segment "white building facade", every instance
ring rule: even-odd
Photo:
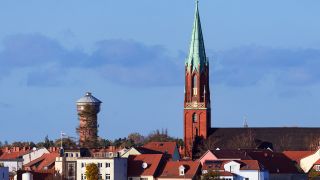
[[[16,159],[0,160],[0,166],[4,167],[8,167],[10,173],[11,172],[15,172],[19,170],[22,170],[23,164],[23,160],[22,158],[18,158]]]
[[[127,159],[125,158],[100,158],[88,157],[86,158],[78,158],[77,161],[77,180],[83,180],[87,179],[85,173],[86,175],[86,165],[92,163],[96,164],[99,169],[99,179],[102,180],[126,180],[127,178]]]
[[[224,165],[224,170],[231,173],[235,174],[237,176],[233,179],[240,180],[267,180],[269,179],[269,175],[268,171],[261,170],[257,169],[251,169],[243,170],[245,169],[240,169],[241,164],[239,162],[233,161],[231,161],[225,164]]]

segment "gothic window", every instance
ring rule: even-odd
[[[197,121],[197,114],[195,113],[192,115],[192,119],[193,123],[196,123]]]
[[[198,136],[198,128],[195,129],[196,131],[195,135]]]
[[[197,94],[197,77],[195,74],[193,77],[192,88],[193,86],[193,95],[196,96]]]

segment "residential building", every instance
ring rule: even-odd
[[[158,180],[173,180],[177,179],[192,180],[200,179],[201,171],[201,165],[199,162],[191,161],[170,161],[166,163],[164,168],[161,172],[161,173],[157,179]]]
[[[77,179],[80,180],[86,179],[86,166],[91,163],[92,163],[96,164],[99,169],[99,179],[104,180],[126,180],[127,178],[127,167],[128,169],[127,162],[127,158],[114,157],[110,158],[104,158],[102,157],[98,158],[90,157],[83,157],[77,159]]]
[[[217,176],[222,179],[232,179],[230,180],[236,179],[243,180],[241,179],[265,180],[269,179],[269,174],[267,170],[263,168],[263,166],[256,160],[211,160],[209,161],[205,161],[202,168],[202,174],[204,175],[210,172],[215,172]]]
[[[44,154],[40,157],[24,165],[24,170],[30,171],[41,172],[46,171],[50,171],[54,173],[55,171],[55,161],[58,156],[59,158],[59,153],[57,152],[50,152],[52,153],[48,153]]]
[[[133,155],[128,157],[128,180],[155,180],[160,174],[163,167],[165,163],[165,159],[163,154],[143,154],[139,155]]]
[[[75,180],[77,176],[77,159],[81,157],[90,157],[90,153],[88,149],[84,148],[79,148],[81,149],[65,149],[67,150],[61,149],[60,152],[61,150],[59,157],[56,157],[55,164],[55,171],[60,174],[65,178],[69,180]]]
[[[5,147],[4,149],[3,147],[3,152],[1,156],[0,157],[0,165],[4,167],[8,167],[9,168],[9,172],[12,172],[17,171],[22,169],[23,163],[24,161],[23,156],[31,152],[30,148],[22,148],[16,147],[8,148],[10,147]]]

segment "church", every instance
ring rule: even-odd
[[[196,7],[189,53],[185,63],[184,119],[184,139],[185,145],[184,152],[186,157],[195,157],[197,153],[211,149],[231,149],[246,148],[271,149],[275,151],[292,150],[309,150],[317,148],[320,144],[320,128],[310,127],[249,127],[247,126],[235,128],[220,128],[211,126],[211,108],[209,76],[209,61],[206,54],[199,12],[198,3],[197,1]]]

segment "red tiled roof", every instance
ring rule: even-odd
[[[177,146],[176,142],[150,142],[146,144],[142,147],[146,148],[156,151],[160,151],[160,152],[169,154],[172,157],[176,148],[177,148]]]
[[[238,161],[236,162],[240,162],[241,166],[240,167],[241,170],[260,170],[261,168],[259,162],[256,160],[240,160],[242,161]]]
[[[200,162],[194,161],[170,161],[166,163],[165,167],[160,176],[160,178],[193,178],[196,176],[199,171],[200,166]],[[181,176],[179,174],[179,167],[183,165],[185,168],[185,175]]]
[[[306,157],[315,153],[314,151],[285,151],[282,153],[290,159],[298,163],[299,163],[299,162],[302,158]]]
[[[128,177],[132,177],[149,176],[155,176],[159,168],[158,168],[160,164],[163,157],[163,155],[161,154],[142,154],[140,155],[130,155],[128,159]],[[142,166],[142,165],[144,162],[147,163],[147,167],[145,170]]]
[[[233,176],[235,175],[227,171],[222,171],[217,173],[219,174],[217,175],[222,176]]]
[[[211,161],[205,161],[205,163],[203,165],[202,169],[211,170],[220,170],[218,171],[224,170],[224,165],[232,161],[234,161],[240,164],[240,169],[243,170],[259,170],[262,168],[257,160],[213,160]]]
[[[10,152],[4,152],[0,157],[1,160],[5,160],[16,159],[23,156],[24,155],[30,152],[30,150],[26,150],[28,151],[22,151],[12,152],[8,151]]]
[[[44,154],[40,157],[30,162],[23,166],[26,168],[31,168],[29,169],[40,171],[45,170],[44,168],[49,166],[53,164],[55,162],[55,158],[59,156],[59,153],[55,152],[51,152],[53,153],[48,153]]]
[[[313,164],[316,165],[320,165],[320,159],[318,160]]]

